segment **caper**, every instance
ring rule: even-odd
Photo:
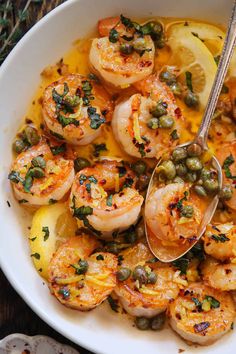
[[[135,242],[137,238],[136,234],[134,230],[130,230],[132,231],[127,231],[125,234],[125,241],[128,243],[133,243]]]
[[[187,168],[185,164],[183,163],[179,163],[175,165],[176,169],[176,172],[178,176],[182,177],[186,175],[187,173]]]
[[[160,330],[164,327],[166,316],[165,317],[165,312],[163,312],[156,316],[151,319],[151,329],[154,330]]]
[[[78,157],[74,162],[74,167],[76,172],[78,172],[83,169],[90,166],[90,164],[89,160],[86,160],[88,159],[82,157]]]
[[[36,167],[45,168],[46,166],[46,162],[42,156],[36,156],[38,157],[34,157],[31,162],[34,167]]]
[[[197,174],[194,172],[188,172],[186,175],[185,179],[187,180],[185,181],[191,182],[195,182],[197,179]]]
[[[185,103],[188,107],[193,108],[197,108],[199,104],[199,100],[198,95],[197,95],[190,91],[187,91],[189,92],[185,95],[184,100]]]
[[[230,185],[224,185],[221,190],[220,193],[220,198],[224,200],[229,200],[231,199],[233,195],[233,191]]]
[[[159,124],[160,128],[168,129],[172,127],[173,127],[174,123],[174,119],[170,116],[166,115],[164,115],[159,118]]]
[[[211,173],[208,169],[204,167],[201,171],[200,177],[203,181],[203,182],[208,179],[211,178]]]
[[[216,193],[219,189],[219,185],[218,180],[214,179],[210,178],[212,179],[208,179],[203,182],[203,185],[206,190],[210,193]]]
[[[195,185],[194,187],[194,191],[195,191],[197,195],[205,197],[206,195],[207,197],[207,194],[203,186],[199,185]]]
[[[143,266],[139,265],[137,266],[136,266],[133,272],[132,276],[134,280],[138,280],[141,286],[141,284],[146,284],[148,282],[148,278],[147,273]]]
[[[136,38],[133,42],[133,47],[135,51],[139,54],[143,53],[144,50],[145,52],[146,46],[146,42],[144,38],[143,37],[140,37]]]
[[[152,37],[152,39],[159,38],[161,35],[163,31],[163,28],[160,22],[154,21],[150,21],[141,26],[142,34],[145,35],[151,35]]]
[[[149,184],[150,178],[148,175],[145,174],[141,175],[138,179],[137,184],[137,188],[139,191],[143,191],[146,190]]]
[[[176,148],[172,153],[172,158],[174,161],[175,162],[181,161],[182,160],[186,158],[187,157],[187,153],[185,148],[179,147],[180,148]]]
[[[14,141],[13,146],[13,150],[18,154],[25,150],[26,146],[24,142],[22,141],[24,140],[18,139]]]
[[[173,181],[175,183],[184,183],[184,180],[181,178],[177,176],[176,176]]]
[[[203,166],[202,165],[201,161],[196,157],[190,157],[186,159],[186,165],[189,170],[193,171],[197,171],[201,170]]]
[[[189,205],[186,205],[182,207],[181,212],[182,213],[180,213],[182,217],[191,218],[193,215],[194,211],[193,206]]]
[[[132,45],[127,43],[122,43],[120,46],[120,52],[123,54],[128,55],[132,54],[134,49]]]
[[[153,284],[155,284],[157,280],[157,276],[155,272],[154,273],[153,271],[149,273],[148,276],[148,283]]]
[[[202,149],[200,145],[196,143],[194,143],[189,145],[188,144],[187,150],[188,156],[193,157],[197,157],[201,155],[202,153]]]
[[[181,87],[179,83],[176,82],[172,84],[171,83],[170,88],[175,96],[180,97],[181,97],[182,93],[182,91]]]
[[[164,35],[162,35],[159,39],[155,40],[154,43],[155,47],[160,49],[164,47],[166,43],[166,41]]]
[[[135,162],[132,166],[133,171],[136,172],[137,175],[139,176],[145,173],[147,168],[147,166],[145,162],[141,160],[139,160]]]
[[[154,117],[158,118],[162,116],[167,114],[167,105],[162,102],[163,101],[159,101],[157,104],[150,112],[153,116]]]
[[[175,83],[176,81],[176,76],[172,73],[168,71],[162,71],[159,76],[160,80],[167,83],[169,85],[171,85]]]
[[[145,330],[149,329],[150,325],[150,319],[143,317],[136,317],[135,322],[136,327],[141,330]]]
[[[159,119],[157,118],[151,118],[147,123],[148,128],[153,129],[157,129],[159,126]]]
[[[31,177],[38,178],[42,178],[46,175],[45,174],[42,168],[38,167],[35,167],[31,169],[30,172]]]
[[[28,142],[31,146],[36,145],[38,144],[40,140],[40,135],[39,137],[38,133],[36,129],[30,126],[26,126],[25,131],[24,129],[25,136]]]
[[[129,268],[125,267],[121,267],[118,271],[117,274],[117,278],[119,281],[123,281],[127,280],[130,276],[131,274],[131,270]]]
[[[175,178],[176,174],[176,169],[174,163],[170,160],[166,160],[168,161],[164,161],[161,165],[163,168],[163,172],[167,179],[171,180]]]

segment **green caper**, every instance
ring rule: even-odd
[[[185,95],[184,100],[185,103],[188,107],[193,108],[197,108],[199,104],[199,100],[198,95],[197,95],[190,91],[187,91],[189,92]]]
[[[201,170],[203,166],[202,165],[201,161],[196,157],[190,157],[186,159],[186,165],[189,170],[193,171],[197,171]]]
[[[218,180],[211,178],[212,179],[208,179],[203,182],[203,187],[208,191],[206,192],[212,193],[216,193],[219,189],[219,185]]]
[[[159,126],[159,119],[157,118],[151,118],[147,123],[148,128],[153,129],[157,129]]]
[[[153,271],[149,273],[148,276],[148,283],[153,284],[155,284],[157,280],[157,276],[155,272],[154,273]]]
[[[173,127],[174,123],[174,119],[170,116],[166,115],[164,115],[159,118],[159,124],[160,128],[168,129],[172,127]]]
[[[176,174],[176,169],[174,163],[170,160],[166,160],[168,161],[164,161],[161,165],[163,168],[163,172],[167,179],[171,180],[175,178]]]
[[[191,218],[193,215],[194,211],[193,206],[189,205],[186,205],[182,207],[181,212],[182,213],[180,213],[182,217]]]
[[[176,172],[178,176],[182,177],[186,175],[187,173],[187,168],[185,164],[183,163],[179,163],[175,165],[176,169]]]
[[[145,162],[141,160],[136,161],[133,165],[132,163],[132,168],[134,172],[137,172],[135,173],[139,176],[145,173],[147,168],[147,166]]]
[[[24,129],[25,136],[28,142],[31,146],[36,145],[38,144],[40,140],[40,135],[39,137],[38,133],[36,129],[30,126],[26,126],[25,131]]]
[[[139,191],[143,191],[146,190],[149,184],[150,178],[148,175],[145,174],[141,175],[138,179],[137,184],[137,188]]]
[[[125,241],[128,243],[133,243],[135,242],[137,238],[136,234],[134,230],[130,230],[132,231],[127,231],[125,234]]]
[[[163,34],[159,39],[155,40],[154,43],[155,47],[161,49],[165,46],[166,42],[166,40]]]
[[[132,54],[134,49],[132,45],[127,43],[122,43],[120,46],[120,52],[123,54],[128,55]]]
[[[154,39],[158,38],[162,35],[163,29],[162,24],[160,22],[154,21],[150,21],[141,26],[142,34],[145,35],[151,35],[153,40]]]
[[[194,187],[194,191],[195,191],[197,195],[204,197],[208,195],[207,194],[203,186],[199,185],[195,185]]]
[[[34,157],[31,162],[34,167],[39,167],[43,169],[46,167],[46,162],[42,156],[36,156],[38,157]]]
[[[19,139],[18,139],[16,140],[15,140],[13,144],[13,148],[14,152],[16,152],[18,154],[25,150],[26,146],[23,140]]]
[[[202,149],[200,145],[196,143],[195,143],[188,145],[187,150],[188,156],[193,157],[199,157],[202,153]]]
[[[161,101],[160,100],[157,104],[150,112],[153,116],[153,117],[158,118],[162,116],[167,114],[167,105],[165,104]]]
[[[143,317],[136,317],[135,322],[136,327],[141,330],[145,330],[149,329],[150,325],[150,319]]]
[[[154,330],[160,330],[164,327],[166,316],[165,317],[165,312],[163,312],[156,316],[151,319],[151,329]]]
[[[224,200],[229,200],[231,199],[233,195],[233,191],[230,185],[224,185],[221,190],[220,193],[220,198]]]
[[[143,37],[140,37],[136,38],[133,42],[133,47],[135,51],[139,54],[143,53],[144,50],[145,52],[146,46],[146,42],[144,38]]]
[[[208,169],[204,167],[201,171],[200,177],[203,181],[203,182],[208,179],[211,178],[211,173]]]
[[[184,180],[181,178],[177,176],[176,176],[173,181],[175,183],[184,183]]]
[[[172,158],[174,161],[175,162],[181,161],[182,160],[186,158],[187,157],[187,153],[185,148],[179,147],[180,148],[176,148],[172,153]]]
[[[38,178],[36,179],[40,178],[42,178],[46,175],[45,174],[42,168],[38,167],[35,167],[31,169],[30,172],[31,177]]]
[[[160,80],[167,83],[168,85],[172,85],[172,84],[176,83],[176,75],[175,75],[172,73],[168,71],[162,71],[159,76]]]
[[[89,161],[90,160],[86,160],[88,159],[82,157],[78,157],[74,162],[74,167],[76,172],[78,172],[83,169],[90,166],[91,165]]]
[[[121,267],[118,271],[117,274],[117,278],[119,281],[123,281],[127,280],[130,276],[131,274],[131,270],[129,268],[125,267]]]
[[[132,276],[134,280],[138,280],[141,286],[141,284],[146,284],[148,282],[148,278],[147,273],[143,266],[139,265],[137,266],[136,266],[133,272]]]
[[[188,172],[186,175],[185,179],[187,180],[185,181],[191,182],[195,182],[197,179],[197,174],[194,172]]]
[[[174,83],[171,85],[170,84],[170,88],[175,96],[180,97],[181,97],[182,93],[182,91],[181,87],[179,83],[176,82]]]

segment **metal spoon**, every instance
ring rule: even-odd
[[[222,52],[216,75],[203,118],[197,134],[193,141],[177,146],[180,147],[186,147],[192,144],[198,144],[202,149],[202,151],[208,151],[207,141],[208,133],[211,122],[217,103],[230,62],[236,42],[236,0],[234,2],[234,3]],[[192,248],[201,237],[205,230],[207,225],[211,220],[215,212],[219,199],[218,193],[211,201],[206,210],[203,219],[200,224],[196,240],[192,243],[185,242],[187,244],[177,247],[164,246],[158,236],[153,234],[145,221],[145,232],[149,246],[152,252],[157,258],[163,262],[170,262],[175,260],[182,256]],[[222,170],[220,164],[214,155],[212,158],[212,164],[218,174],[218,180],[220,188],[222,188]],[[146,202],[155,184],[156,169],[160,165],[161,161],[159,161],[155,168],[150,180],[145,203]]]

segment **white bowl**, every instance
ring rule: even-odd
[[[213,346],[200,348],[190,347],[168,329],[159,332],[145,331],[138,331],[125,316],[117,315],[105,304],[87,314],[67,309],[58,303],[50,294],[46,285],[36,272],[32,264],[27,239],[27,227],[29,223],[26,215],[19,207],[12,196],[7,176],[12,157],[11,152],[11,143],[14,137],[33,95],[40,81],[40,73],[44,67],[57,61],[71,46],[74,40],[85,35],[94,28],[98,19],[122,13],[129,16],[141,17],[158,15],[162,16],[189,17],[226,24],[232,4],[232,0],[206,0],[202,1],[190,0],[118,0],[71,0],[58,7],[32,28],[14,49],[0,69],[0,191],[1,195],[0,208],[0,225],[1,229],[0,248],[0,259],[2,268],[12,285],[35,312],[45,321],[59,332],[73,341],[95,352],[105,354],[118,354],[122,353],[139,354],[147,353],[152,354],[158,354],[163,353],[176,354],[179,348],[186,349],[185,353],[235,353],[236,337],[233,333],[229,333]],[[12,207],[7,206],[7,199]]]

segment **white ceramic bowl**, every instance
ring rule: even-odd
[[[1,196],[0,205],[0,259],[2,268],[12,285],[35,312],[52,327],[73,341],[95,352],[105,354],[118,354],[122,353],[139,354],[158,354],[163,353],[176,354],[179,348],[185,349],[185,353],[235,353],[236,337],[233,333],[228,334],[213,346],[200,348],[190,347],[168,329],[160,332],[144,332],[136,330],[124,315],[118,316],[104,304],[95,310],[87,313],[82,313],[67,309],[58,303],[50,294],[46,285],[36,272],[31,262],[27,239],[27,226],[29,226],[26,215],[15,202],[11,193],[7,176],[12,157],[11,152],[11,144],[28,105],[40,81],[40,73],[44,67],[57,61],[68,50],[75,39],[85,36],[90,30],[94,28],[98,19],[122,13],[129,16],[162,16],[189,17],[226,24],[232,3],[230,0],[119,0],[71,0],[58,7],[32,28],[14,49],[0,69],[0,192]],[[12,207],[7,206],[7,199]]]

